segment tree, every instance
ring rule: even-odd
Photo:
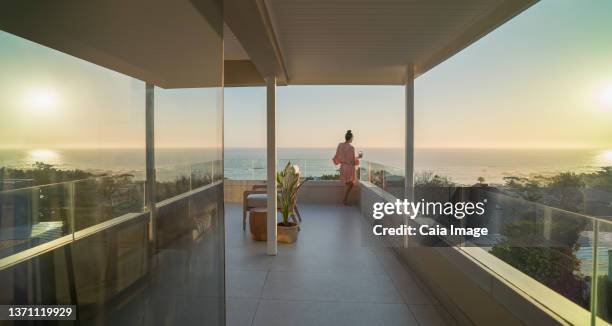
[[[449,178],[445,176],[440,176],[430,171],[421,171],[416,173],[414,177],[414,182],[415,186],[436,187],[452,187],[456,184]]]
[[[537,214],[537,210],[531,207],[520,213],[521,217],[518,221],[505,225],[502,231],[504,239],[491,249],[491,253],[509,264],[575,302],[586,307],[589,301],[583,296],[583,290],[585,283],[584,277],[580,274],[580,260],[575,256],[578,249],[577,239],[585,227],[586,220],[563,211],[579,212],[583,210],[583,201],[582,189],[584,185],[581,176],[568,172],[546,178],[539,176],[530,178],[512,177],[505,178],[507,190],[529,202],[539,202],[563,210],[548,210],[553,222],[546,222]],[[549,238],[543,232],[546,228],[550,228]]]
[[[584,196],[582,192],[582,189],[585,185],[580,176],[570,172],[561,173],[550,178],[550,180],[547,186],[547,193],[548,195],[544,201],[545,204],[555,207],[574,212],[582,212],[584,208]]]

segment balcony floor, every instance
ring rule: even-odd
[[[448,325],[453,323],[448,314],[418,282],[411,272],[387,249],[375,249],[362,246],[361,237],[360,213],[356,207],[345,207],[337,205],[300,205],[303,220],[298,242],[294,244],[278,244],[278,256],[266,256],[265,243],[251,240],[249,231],[242,232],[242,210],[239,204],[226,203],[226,265],[227,325],[254,325],[259,326],[296,325]]]

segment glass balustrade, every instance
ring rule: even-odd
[[[335,180],[339,179],[338,167],[334,165],[330,159],[312,159],[290,158],[279,158],[277,165],[277,171],[282,170],[290,161],[292,165],[298,165],[302,177],[311,178],[317,180]],[[224,168],[225,178],[231,180],[266,180],[267,176],[266,159],[237,159],[239,158],[230,159],[226,158],[224,161]]]
[[[145,213],[145,182],[141,179],[134,179],[132,174],[122,174],[115,176],[94,177],[45,185],[24,187],[19,185],[28,185],[24,180],[3,180],[5,190],[0,191],[0,202],[2,226],[0,230],[0,259],[4,258],[47,242],[67,236],[74,236],[74,233],[129,214]],[[221,176],[214,169],[219,169],[220,160],[183,165],[168,165],[157,168],[157,196],[160,201],[206,186],[221,180]]]
[[[567,186],[554,186],[518,188],[511,184],[494,186],[479,184],[468,186],[453,184],[449,178],[430,172],[419,172],[415,174],[414,200],[429,202],[486,202],[484,215],[460,219],[442,214],[420,215],[415,222],[441,225],[445,228],[455,227],[488,228],[487,236],[440,236],[438,241],[426,240],[414,245],[431,246],[453,246],[472,256],[474,251],[466,248],[478,247],[493,256],[592,313],[594,321],[596,316],[601,320],[612,321],[612,259],[612,223],[607,216],[591,216],[584,213],[587,206],[593,211],[597,203],[612,203],[612,191],[601,187]],[[360,179],[373,185],[402,200],[404,193],[404,173],[396,168],[364,160],[360,167]],[[495,260],[476,255],[471,257],[486,265]]]

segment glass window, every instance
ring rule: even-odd
[[[158,202],[201,187],[220,179],[222,171],[218,163],[221,159],[220,108],[222,93],[220,88],[163,89],[156,86],[155,91],[155,141],[156,151],[155,155],[157,188],[156,195]]]
[[[0,209],[0,258],[5,256],[86,228],[128,213],[144,212],[145,125],[144,116],[144,86],[143,82],[4,32],[0,32],[0,84]]]

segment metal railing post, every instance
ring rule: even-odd
[[[544,207],[543,212],[543,223],[544,223],[543,227],[543,231],[544,239],[548,241],[552,240],[551,239],[552,233],[552,212],[550,207]]]
[[[384,168],[381,168],[382,182],[382,189],[386,191],[386,172]]]
[[[211,162],[211,182],[215,182],[215,167],[216,161],[214,160],[212,161]]]
[[[192,164],[189,164],[189,191],[193,190],[193,168]]]
[[[599,226],[599,221],[594,219],[593,226],[593,243],[592,248],[593,252],[592,267],[592,276],[590,294],[591,323],[592,326],[595,326],[597,323],[597,319],[598,291],[598,269],[598,248]]]
[[[75,212],[76,208],[75,197],[75,182],[77,181],[73,181],[68,183],[68,197],[69,203],[68,212],[70,232],[72,236],[72,237],[74,241],[75,225]]]

